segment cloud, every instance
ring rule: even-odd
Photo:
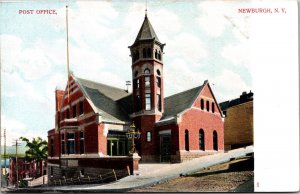
[[[226,100],[230,100],[238,97],[242,94],[243,90],[248,92],[252,89],[250,85],[247,85],[240,75],[230,70],[226,69],[224,69],[221,73],[211,80],[210,82],[215,93],[217,97],[219,102],[225,101]]]
[[[233,44],[229,44],[224,47],[223,48],[221,52],[221,56],[230,62],[234,65],[244,65],[249,64],[250,60],[249,56],[250,54],[250,46],[248,42],[247,43]]]
[[[197,19],[200,28],[204,30],[209,36],[214,37],[220,37],[223,33],[227,26],[238,31],[237,36],[240,36],[242,34],[247,36],[248,32],[249,20],[248,22],[249,15],[245,14],[242,15],[237,12],[238,8],[245,7],[250,2],[244,1],[224,1],[211,0],[207,1],[203,1],[197,5],[198,7],[200,15]]]
[[[2,65],[3,67],[2,72],[20,72],[26,80],[37,80],[44,77],[44,76],[48,75],[52,68],[52,56],[48,55],[48,49],[41,49],[39,42],[34,42],[32,47],[23,48],[23,41],[19,37],[11,35],[1,35],[1,45]]]
[[[14,98],[22,99],[22,100],[30,102],[34,102],[35,105],[46,108],[50,108],[51,103],[49,103],[47,99],[44,94],[44,93],[40,92],[36,87],[35,89],[35,85],[22,79],[18,73],[14,72],[15,73],[2,73],[3,79],[2,85],[3,91],[2,89],[2,94],[5,100],[10,100]]]
[[[15,118],[6,116],[5,114],[1,114],[1,124],[2,136],[5,128],[6,130],[6,141],[7,145],[11,145],[12,142],[14,142],[14,140],[18,139],[22,136],[32,139],[34,137],[42,137],[43,139],[47,139],[47,134],[42,130],[37,130],[33,132],[32,129],[30,131],[27,125],[23,122]],[[4,145],[4,141],[2,139],[1,144]]]
[[[202,85],[203,83],[208,77],[206,74],[198,71],[196,71],[183,60],[181,59],[178,59],[174,60],[166,66],[165,65],[164,74],[165,96],[168,96],[172,94],[176,93],[195,87]]]
[[[179,33],[172,41],[171,39],[168,45],[168,47],[169,53],[167,53],[169,58],[178,58],[182,59],[188,63],[186,64],[193,65],[199,65],[200,60],[207,56],[207,51],[204,44],[203,43],[200,38],[199,38],[193,34],[184,32],[183,33]]]

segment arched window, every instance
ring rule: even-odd
[[[213,149],[217,151],[218,149],[218,138],[217,133],[214,129],[213,134]]]
[[[204,109],[204,100],[202,98],[200,101],[200,105],[202,110]]]
[[[215,111],[215,105],[213,101],[212,103],[212,113],[216,112]]]
[[[159,75],[161,75],[160,70],[157,69],[157,75],[161,76]]]
[[[144,74],[150,74],[150,71],[147,67],[144,71]]]
[[[151,58],[152,57],[151,50],[149,47],[147,50],[147,58]]]
[[[132,62],[135,62],[135,50],[132,54]]]
[[[210,110],[209,105],[209,101],[206,101],[206,110],[209,111]]]
[[[199,149],[204,151],[205,149],[205,138],[203,129],[200,129],[199,132]]]
[[[143,48],[143,58],[146,58],[146,50],[147,49]]]
[[[155,57],[157,60],[158,57],[158,53],[156,49],[155,51]]]
[[[158,59],[161,60],[161,52],[159,50],[158,55]]]
[[[139,51],[136,51],[135,55],[136,53],[135,60],[137,60],[139,59]]]
[[[189,132],[186,128],[185,133],[185,150],[188,151],[189,151]]]

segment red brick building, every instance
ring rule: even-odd
[[[125,90],[79,78],[72,74],[70,76],[70,92],[68,96],[68,88],[64,91],[56,90],[56,128],[48,131],[49,167],[59,167],[62,163],[66,166],[85,166],[90,168],[84,168],[85,173],[98,166],[89,161],[99,159],[111,160],[109,165],[113,165],[114,161],[128,155],[131,145],[126,137],[126,133],[133,121],[141,133],[141,138],[136,140],[137,151],[141,157],[141,162],[179,162],[191,158],[224,151],[224,139],[222,113],[208,81],[204,81],[203,85],[165,98],[164,93],[163,50],[165,45],[160,42],[146,15],[140,30],[133,44],[129,47],[132,59],[132,94]],[[50,168],[49,173],[54,174],[55,169]],[[119,161],[118,165],[122,165]]]
[[[25,180],[29,180],[34,179],[47,174],[47,162],[45,161],[37,161],[37,160],[26,157],[17,157],[11,157],[9,161],[9,183],[12,184],[16,184],[17,180],[19,181],[25,179]]]

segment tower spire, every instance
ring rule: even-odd
[[[147,17],[147,0],[146,1],[145,13],[145,17]]]

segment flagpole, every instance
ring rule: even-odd
[[[69,46],[68,31],[68,6],[66,6],[66,28],[67,44],[67,63],[68,79],[68,103],[70,100],[70,75],[69,60]]]

